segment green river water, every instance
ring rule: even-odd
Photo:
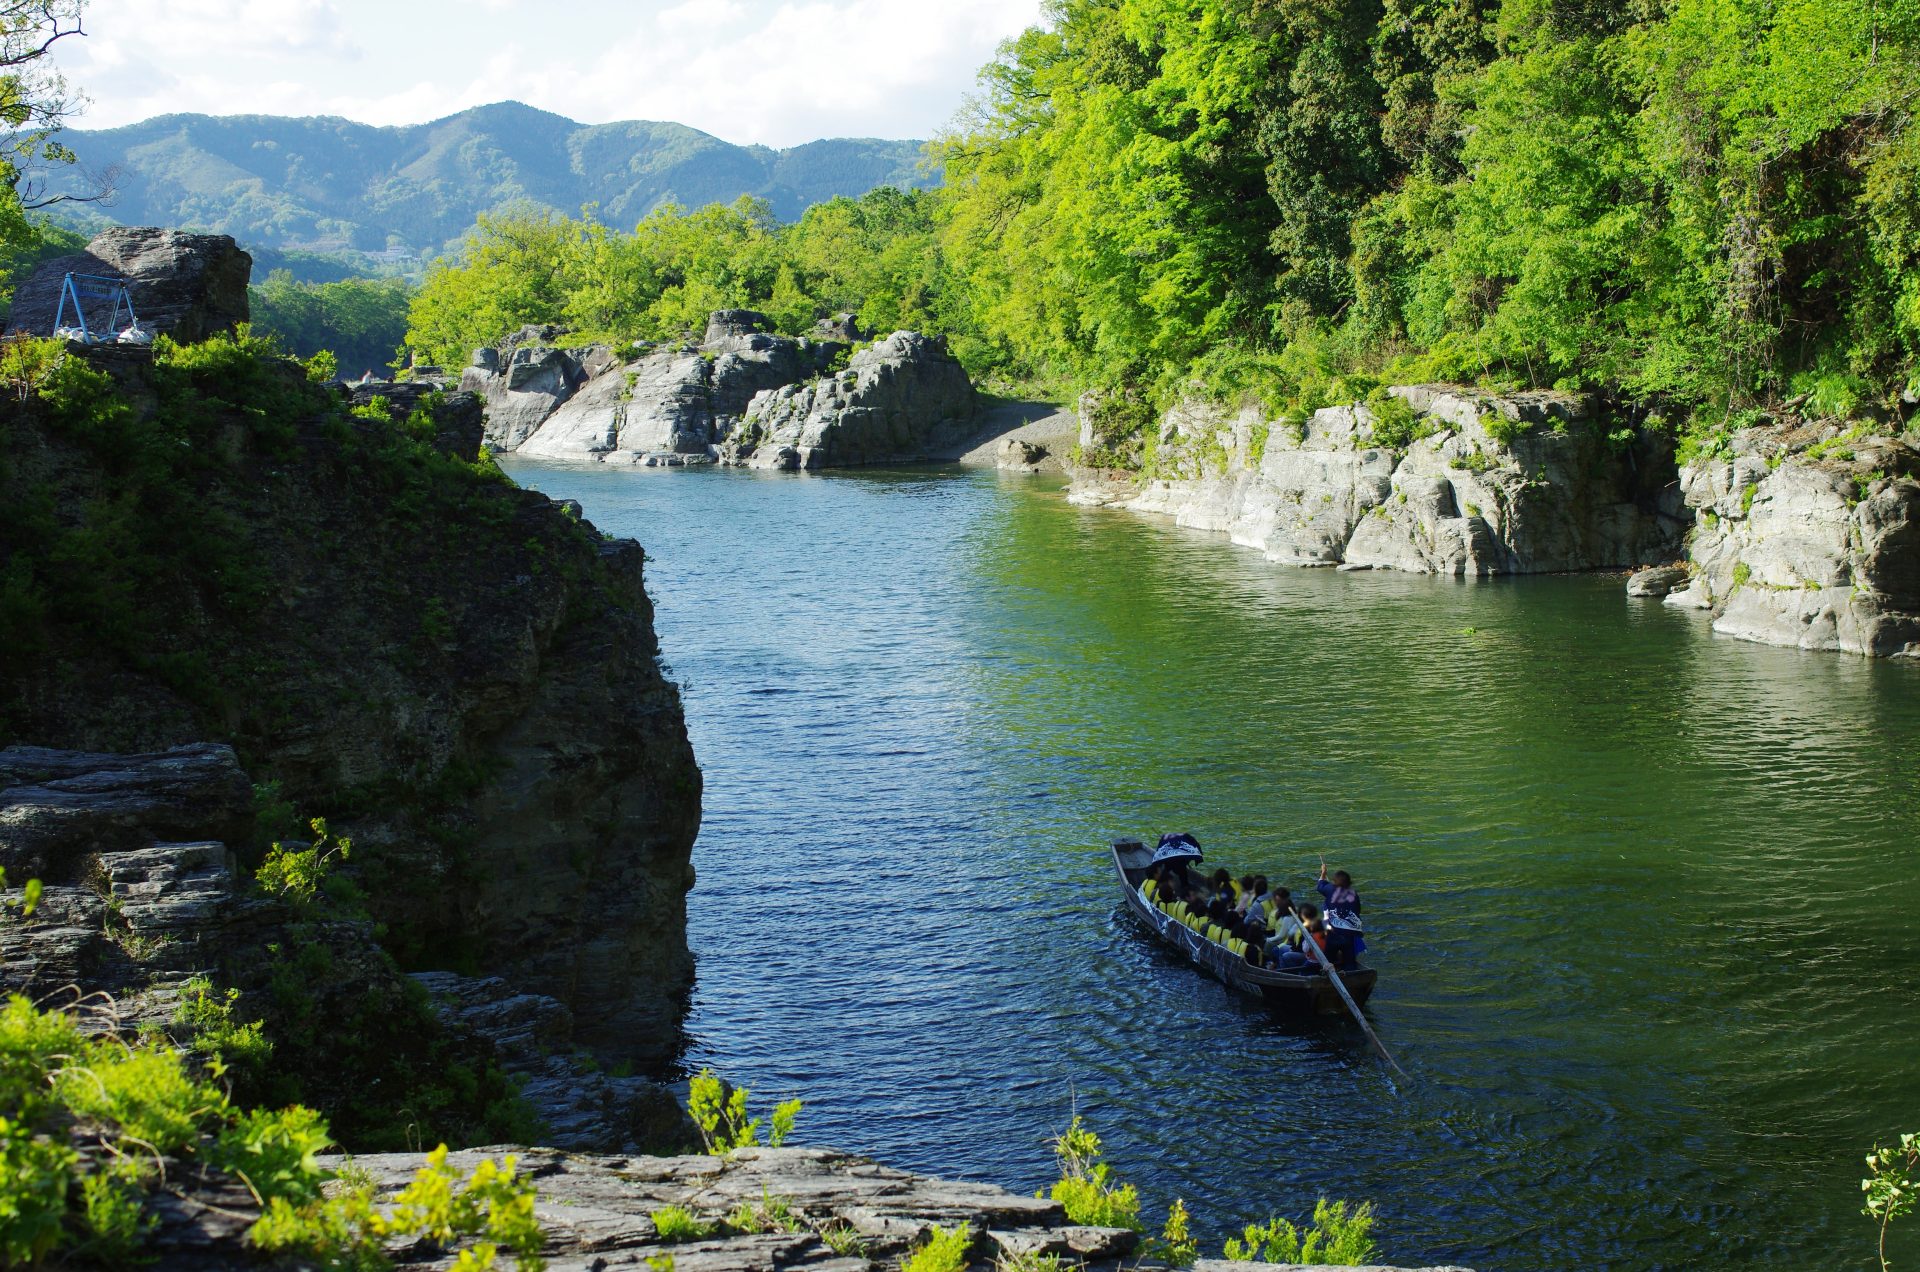
[[[767,1094],[806,1098],[801,1137],[915,1168],[1033,1188],[1051,1177],[1046,1138],[1079,1109],[1157,1215],[1176,1194],[1193,1206],[1211,1254],[1240,1221],[1308,1211],[1319,1194],[1375,1201],[1384,1257],[1500,1269],[1872,1268],[1873,1225],[1859,1214],[1861,1156],[1874,1141],[1920,1127],[1920,668],[1752,646],[1712,636],[1703,617],[1624,597],[1619,577],[1542,577],[1479,582],[1291,569],[1166,523],[1069,506],[1050,482],[952,470],[830,476],[545,468],[516,463],[512,474],[646,544],[664,651],[686,688],[690,730],[709,783],[690,933],[701,962],[686,1053]],[[1169,958],[1118,910],[1105,841],[1190,829],[1217,861],[1306,885],[1321,852],[1358,878],[1381,982],[1368,1013],[1412,1077],[1388,1074],[1349,1027],[1278,1022]],[[1895,1249],[1920,1267],[1912,1232]]]

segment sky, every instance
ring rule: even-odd
[[[681,122],[732,142],[782,147],[830,136],[926,138],[952,116],[1000,42],[1039,20],[1041,0],[167,0],[90,0],[86,36],[57,45],[57,62],[71,84],[92,99],[76,128],[106,128],[172,112],[336,115],[373,124],[421,123],[473,106],[512,98],[589,124],[640,118]]]

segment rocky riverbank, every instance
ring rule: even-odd
[[[539,1190],[535,1213],[549,1240],[544,1253],[550,1272],[596,1272],[670,1264],[675,1272],[869,1272],[898,1268],[936,1227],[950,1231],[965,1223],[973,1236],[967,1266],[985,1270],[1011,1259],[1050,1256],[1100,1272],[1165,1266],[1138,1258],[1140,1239],[1130,1230],[1073,1226],[1057,1203],[981,1184],[947,1181],[902,1172],[844,1153],[804,1149],[745,1149],[729,1155],[649,1158],[571,1155],[547,1149],[520,1150],[519,1166]],[[216,1196],[189,1193],[166,1204],[151,1243],[158,1271],[257,1267],[239,1240],[258,1210],[244,1191],[233,1187]],[[371,1177],[380,1196],[389,1198],[411,1180],[420,1163],[415,1154],[359,1155],[351,1164]],[[708,1230],[705,1235],[668,1240],[654,1223],[653,1214],[668,1206],[683,1208]],[[393,1251],[399,1268],[446,1269],[454,1264],[451,1254],[423,1244]],[[1323,1272],[1308,1266],[1201,1261],[1195,1272]],[[464,1173],[503,1149],[452,1154],[448,1163]]]
[[[1148,440],[1147,475],[1080,470],[1073,481],[1072,500],[1173,517],[1178,524],[1220,532],[1280,563],[1350,569],[1385,569],[1462,576],[1624,568],[1676,556],[1686,522],[1678,491],[1662,479],[1671,468],[1670,451],[1644,437],[1615,442],[1575,396],[1546,393],[1495,395],[1457,387],[1425,385],[1390,389],[1392,408],[1356,404],[1321,408],[1294,431],[1252,407],[1235,412],[1204,404],[1185,404],[1164,415]],[[1081,454],[1108,452],[1116,442],[1098,426],[1099,410],[1082,408]]]
[[[977,407],[971,383],[942,340],[902,331],[862,346],[862,335],[849,317],[823,322],[812,338],[776,335],[767,316],[749,310],[715,311],[701,340],[615,350],[606,346],[560,348],[565,333],[549,328],[528,328],[500,346],[477,350],[459,385],[485,402],[488,444],[499,451],[550,460],[653,466],[717,463],[790,470],[920,461],[940,456],[971,433]]]
[[[1391,387],[1388,400],[1324,408],[1293,430],[1253,408],[1236,411],[1190,402],[1165,413],[1145,439],[1102,431],[1100,402],[1083,402],[1079,453],[1098,457],[1128,446],[1141,471],[1078,467],[1069,496],[1076,502],[1171,517],[1180,525],[1217,532],[1278,562],[1352,570],[1387,569],[1461,577],[1547,572],[1636,570],[1629,593],[1711,611],[1716,632],[1761,643],[1898,658],[1920,656],[1920,445],[1897,426],[1792,420],[1734,432],[1681,464],[1664,434],[1614,427],[1578,396],[1544,392],[1494,394],[1453,385]]]
[[[1920,458],[1914,440],[1827,421],[1745,429],[1683,466],[1677,479],[1696,522],[1687,544],[1687,577],[1671,580],[1666,603],[1711,611],[1714,631],[1743,639],[1810,650],[1920,659]]]

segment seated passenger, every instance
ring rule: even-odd
[[[1270,966],[1275,970],[1297,974],[1303,974],[1315,970],[1315,965],[1309,957],[1298,950],[1288,947],[1280,946],[1270,953]]]
[[[1260,907],[1269,890],[1266,878],[1262,875],[1243,878],[1243,890],[1238,907],[1243,914],[1257,915]]]
[[[1305,935],[1304,926],[1288,906],[1276,909],[1271,926],[1274,940],[1284,945],[1298,949]]]
[[[1235,885],[1234,906],[1236,912],[1244,914],[1257,896],[1254,877],[1250,875],[1242,875]]]

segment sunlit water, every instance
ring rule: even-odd
[[[1176,1194],[1193,1206],[1210,1252],[1242,1221],[1307,1211],[1319,1195],[1376,1201],[1384,1256],[1497,1269],[1870,1268],[1873,1226],[1859,1214],[1860,1157],[1873,1140],[1920,1127],[1920,815],[1920,669],[1716,639],[1698,616],[1624,598],[1618,577],[1461,581],[1290,569],[1167,524],[1071,506],[1045,481],[955,470],[827,476],[560,469],[513,465],[521,482],[581,502],[598,527],[645,543],[661,633],[708,785],[690,933],[700,961],[686,1054],[769,1096],[803,1096],[802,1137],[914,1168],[1034,1189],[1051,1177],[1047,1140],[1078,1107],[1157,1216]],[[1215,860],[1305,884],[1321,852],[1359,879],[1381,978],[1369,1015],[1412,1079],[1392,1081],[1352,1027],[1279,1023],[1155,949],[1119,910],[1105,842],[1179,828],[1198,834]]]

